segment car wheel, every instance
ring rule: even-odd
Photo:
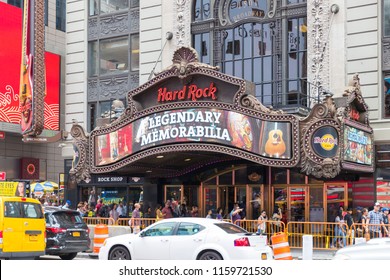
[[[129,260],[131,259],[129,251],[124,247],[123,246],[120,246],[113,248],[109,254],[108,259],[111,260]]]
[[[58,256],[63,260],[70,260],[74,259],[77,255],[77,253],[71,253],[67,254]]]
[[[214,251],[208,251],[204,252],[200,255],[199,260],[223,260],[223,259],[220,254]]]

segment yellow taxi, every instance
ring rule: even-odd
[[[8,259],[13,258],[31,258],[38,257],[45,254],[46,240],[46,224],[41,203],[36,199],[21,197],[0,197],[0,258],[4,258]]]

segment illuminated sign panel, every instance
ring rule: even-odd
[[[21,120],[19,105],[20,64],[21,60],[22,30],[22,9],[0,2],[0,36],[2,43],[0,43],[0,122],[19,124]],[[45,121],[44,128],[50,130],[59,130],[59,116],[60,80],[60,55],[47,52],[45,54],[46,89],[45,106]]]
[[[113,132],[95,137],[96,165],[99,166],[116,162],[129,155],[148,148],[162,145],[187,142],[214,143],[234,147],[269,158],[284,159],[292,159],[291,142],[291,122],[280,122],[266,121],[258,119],[235,112],[218,109],[195,108],[167,111],[153,114],[135,121]]]
[[[345,125],[344,130],[344,160],[356,163],[368,165],[372,165],[373,153],[372,136],[371,134],[353,127]]]

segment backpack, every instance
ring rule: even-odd
[[[109,211],[110,211],[108,206],[106,205],[102,205],[100,208],[98,213],[100,217],[104,218],[108,218],[109,216]]]

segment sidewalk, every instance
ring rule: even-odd
[[[335,250],[313,250],[313,260],[331,260],[336,252]],[[302,254],[303,256],[302,249],[297,249],[293,248],[295,249],[291,249],[291,252],[294,260],[302,260]]]
[[[332,250],[314,250],[313,253],[313,260],[331,260],[333,257],[336,251]],[[90,260],[96,259],[97,261],[97,254],[93,254],[92,252],[84,252],[82,253],[78,253],[77,258],[83,258],[92,259]],[[302,249],[290,249],[291,252],[294,260],[302,260]]]

